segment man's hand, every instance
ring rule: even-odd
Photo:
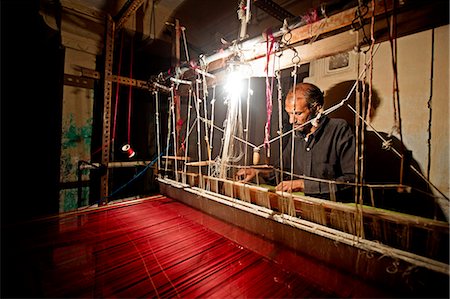
[[[239,182],[246,183],[247,183],[254,178],[257,174],[257,170],[256,170],[252,168],[241,168],[236,174],[236,178]]]
[[[296,179],[298,180],[294,180],[284,181],[282,182],[276,186],[276,191],[291,192],[303,191],[304,189],[304,180],[302,179]]]

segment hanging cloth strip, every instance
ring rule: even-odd
[[[273,75],[271,80],[269,80],[269,72],[270,56],[272,55],[275,42],[275,40],[270,28],[265,32],[266,38],[266,63],[265,67],[266,77],[266,109],[267,115],[265,127],[265,133],[264,144],[268,159],[270,156],[270,141],[269,143],[270,135],[270,129],[272,109],[272,102],[273,80],[274,82]],[[275,67],[275,62],[273,63],[274,67]]]

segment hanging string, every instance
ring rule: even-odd
[[[133,36],[131,41],[130,56],[130,83],[129,87],[128,106],[128,118],[127,122],[128,126],[127,131],[127,143],[130,144],[131,128],[131,121],[132,101],[132,91],[133,85],[132,87],[131,81],[133,77],[133,58],[134,46],[133,48],[134,40],[134,36]]]
[[[203,101],[204,119],[208,119],[207,98],[208,95],[206,77],[204,73],[198,76],[202,83],[202,95]],[[209,134],[208,125],[206,122],[204,123],[205,131],[204,138],[206,146],[206,152],[208,161],[211,161],[211,156],[210,145]]]
[[[227,172],[229,169],[228,164],[234,163],[239,161],[243,158],[244,154],[241,147],[241,144],[236,142],[237,139],[242,140],[243,136],[243,130],[241,104],[241,97],[240,93],[229,92],[226,99],[227,110],[227,114],[224,123],[224,127],[225,131],[223,140],[221,165],[220,170],[220,178],[227,179]]]
[[[214,122],[215,104],[216,99],[215,98],[215,90],[216,86],[214,84],[212,87],[212,93],[211,106],[211,124],[215,123]],[[212,155],[213,147],[213,139],[214,133],[213,135],[214,130],[214,126],[211,126],[210,131],[210,138],[209,136],[210,143],[210,147],[209,151]],[[212,174],[212,168],[211,161],[209,161],[208,168],[208,175],[211,176]]]
[[[247,95],[246,110],[246,123],[244,131],[245,133],[245,141],[248,142],[249,138],[249,125],[250,107],[250,79],[249,82],[249,87]],[[244,155],[244,161],[245,165],[249,165],[248,156],[248,151],[246,148]]]
[[[161,159],[160,159],[162,152],[161,154],[160,137],[160,127],[159,108],[159,95],[158,91],[156,91],[154,92],[155,96],[155,114],[156,120],[155,118],[156,126],[156,132],[157,136],[156,137],[158,156],[158,165],[157,163],[158,169],[158,177],[160,177],[161,163]]]
[[[294,179],[294,167],[295,141],[295,130],[292,130],[291,137],[291,163],[290,176],[291,184]],[[293,94],[292,98],[293,104],[293,108],[292,115],[296,116],[296,99],[297,99],[296,95],[297,75],[297,64],[295,64],[294,67],[292,74],[293,78]],[[293,120],[293,127],[295,127],[295,120]],[[290,188],[290,192],[292,193],[292,188]],[[280,137],[280,142],[282,142],[282,140]]]
[[[118,81],[116,84],[115,104],[114,110],[113,125],[112,138],[112,142],[114,142],[116,134],[116,127],[118,110],[119,96],[120,83]],[[118,76],[120,76],[121,72],[122,59],[124,35],[123,29],[121,32],[121,38],[119,55],[118,68]]]
[[[368,63],[369,71],[369,93],[367,109],[367,113],[366,117],[367,117],[369,121],[371,121],[372,109],[372,100],[373,94],[372,90],[373,84],[373,59],[370,59]],[[374,34],[375,12],[375,0],[372,0],[371,6],[372,8],[371,23],[371,27],[370,31],[371,35],[371,41],[369,51],[370,58],[371,57],[373,56],[373,52],[375,41]]]
[[[432,122],[432,106],[433,88],[434,66],[434,37],[435,39],[434,29],[432,29],[431,36],[432,40],[431,41],[431,59],[430,80],[430,93],[427,105],[429,111],[428,130],[428,137],[427,141],[428,149],[427,173],[427,178],[430,179],[431,159],[431,140],[432,134],[431,136]]]
[[[174,105],[175,113],[174,111],[175,119],[175,131],[176,139],[177,141],[176,145],[180,144],[180,148],[177,147],[175,152],[174,155],[177,156],[182,153],[182,142],[178,142],[182,138],[180,133],[183,125],[183,120],[181,117],[181,99],[179,95],[178,96],[177,88],[172,88],[173,95],[174,99]]]
[[[400,107],[400,102],[398,80],[397,57],[397,34],[396,3],[394,0],[393,7],[392,17],[390,19],[390,23],[386,11],[386,19],[388,27],[390,28],[389,33],[389,39],[391,51],[391,55],[393,72],[393,96],[394,118],[394,126],[393,130],[399,134],[401,146],[402,147],[401,152],[400,175],[400,185],[403,182],[405,157],[404,152],[405,150],[403,140]],[[384,4],[387,10],[386,0],[384,0]]]
[[[167,126],[167,132],[166,145],[168,145],[170,142],[170,135],[172,134],[171,123],[172,123],[171,120],[172,114],[171,100],[169,97],[170,102],[169,103],[168,111]],[[168,173],[169,155],[169,147],[170,146],[166,146],[166,152],[165,157],[166,155],[165,164],[165,170],[164,177],[168,177]],[[176,149],[173,150],[176,151]]]
[[[395,3],[394,6],[393,15],[390,19],[387,13],[387,6],[386,0],[384,0],[385,11],[387,27],[389,28],[389,40],[391,52],[391,61],[393,69],[394,80],[393,81],[393,97],[392,95],[393,104],[394,110],[393,108],[394,125],[393,130],[398,132],[399,128],[399,120],[397,102],[397,92],[398,94],[397,85],[397,79],[396,56],[396,44],[394,40],[394,29],[395,7]]]
[[[184,148],[185,158],[185,162],[187,162],[187,160],[189,152],[189,139],[190,133],[189,131],[191,114],[192,106],[192,90],[191,88],[189,89],[188,104],[187,118],[186,129],[186,135],[184,141]],[[188,172],[187,171],[187,163],[184,163],[184,173]],[[183,183],[186,183],[184,180]]]
[[[361,141],[361,122],[359,118],[355,118],[355,138],[356,142],[355,151],[355,182],[356,186],[354,190],[354,201],[356,210],[355,217],[353,223],[357,238],[361,237],[360,236],[360,223],[362,218],[361,211],[361,206],[359,205],[362,192],[362,183],[361,162],[360,158],[361,154],[361,147],[360,149]],[[358,77],[356,88],[356,93],[355,108],[360,115],[362,110],[361,105],[361,93],[360,88],[359,79]],[[360,71],[360,59],[361,53],[359,45],[359,31],[356,31],[355,40],[356,47],[357,51],[357,75]]]
[[[281,136],[283,133],[283,129],[282,108],[282,88],[281,81],[280,60],[282,59],[278,59],[279,67],[276,74],[277,80],[277,87],[278,95],[277,93],[278,113],[278,124],[279,126],[278,131],[278,135]],[[281,173],[283,173],[284,169],[282,155],[283,157],[283,144],[281,139],[280,137],[279,145],[279,160]],[[280,182],[283,182],[283,176],[280,176]]]
[[[174,157],[174,160],[173,165],[174,163],[175,180],[178,181],[178,168],[177,170],[178,162],[177,160],[178,158],[177,150],[178,152],[177,138],[177,134],[176,115],[175,108],[176,104],[175,95],[175,88],[171,88],[171,95],[170,108],[172,116],[172,124],[173,128],[172,130],[172,134],[174,145],[173,153]]]
[[[274,46],[275,40],[270,29],[266,33],[266,63],[265,67],[266,77],[266,112],[267,114],[265,128],[265,133],[264,144],[267,153],[267,157],[270,157],[270,146],[269,142],[270,136],[270,128],[272,109],[272,97],[274,77],[273,76],[269,82],[269,76],[270,56],[272,55]],[[275,67],[275,61],[274,59],[273,70]]]
[[[327,115],[335,111],[346,104],[346,103],[355,90],[357,84],[362,77],[366,71],[365,67],[360,73],[357,80],[355,82],[347,94],[345,98],[341,100],[341,102],[335,104],[324,111],[323,110],[322,116]],[[274,142],[289,134],[292,134],[292,132],[300,129],[312,123],[315,119],[310,119],[310,120],[301,125],[294,126],[289,130],[276,137],[272,138],[269,142],[270,143]],[[373,59],[373,57],[376,53],[381,45],[379,44],[378,43],[373,53],[373,56],[370,57],[370,59]],[[257,146],[250,143],[247,144],[255,148],[256,147],[261,147],[264,145],[262,144]],[[242,142],[243,143],[245,143],[245,140],[242,140],[238,138],[234,137],[236,139]],[[293,61],[294,65],[298,64]]]
[[[190,60],[189,53],[187,45],[187,41],[185,32],[186,28],[185,27],[181,27],[181,29],[183,40],[185,51],[186,59],[189,63]]]
[[[198,155],[198,159],[199,163],[202,159],[201,144],[201,132],[200,119],[201,115],[200,110],[201,112],[200,105],[200,101],[201,101],[199,93],[199,82],[200,81],[196,80],[195,91],[195,96],[194,100],[195,104],[195,108],[197,117],[197,141]],[[202,175],[201,166],[198,167],[199,183],[199,187],[201,188],[203,187],[203,183],[201,179]]]

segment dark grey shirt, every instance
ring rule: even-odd
[[[341,119],[334,119],[324,116],[321,120],[320,124],[316,131],[305,139],[305,136],[297,132],[294,141],[294,173],[300,175],[316,178],[344,182],[353,182],[355,178],[354,160],[355,154],[355,140],[353,132],[351,128],[345,120]],[[321,182],[305,179],[305,194],[309,195],[330,194],[330,184],[327,182]],[[283,151],[283,165],[284,171],[290,172],[291,166],[291,148],[292,146],[290,138]],[[344,189],[349,186],[341,185],[336,185],[334,191],[338,191]]]

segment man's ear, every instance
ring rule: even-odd
[[[316,103],[311,107],[311,111],[312,115],[316,116],[318,113],[323,112],[323,110],[322,105]]]
[[[314,127],[318,127],[321,120],[322,115],[323,111],[323,110],[321,105],[317,105],[313,112],[313,116],[311,116],[315,119],[313,119],[312,124]]]

